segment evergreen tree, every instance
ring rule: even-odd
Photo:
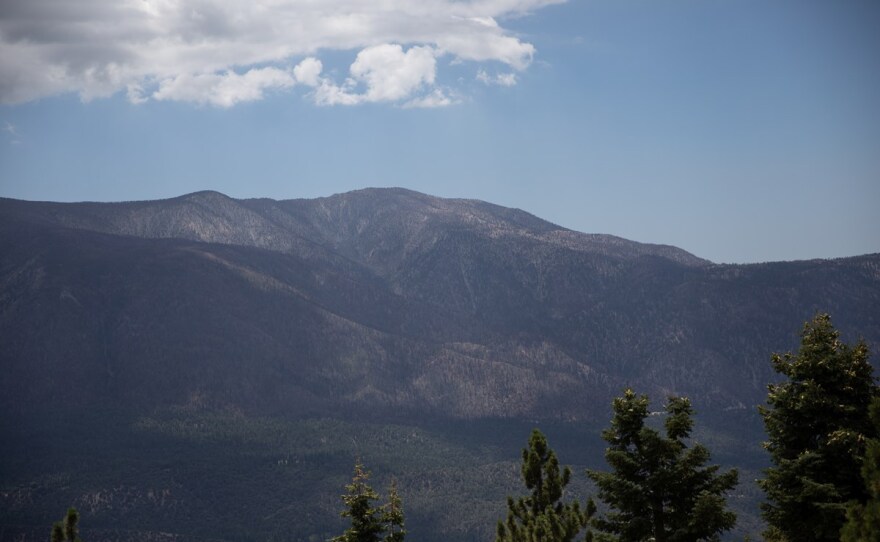
[[[396,480],[392,479],[391,485],[388,490],[388,503],[383,507],[382,514],[382,521],[385,527],[386,534],[384,538],[384,542],[403,542],[406,534],[402,501],[398,493]]]
[[[380,516],[380,510],[373,505],[374,501],[378,500],[379,496],[368,483],[370,474],[358,460],[351,484],[346,486],[347,493],[341,497],[346,507],[341,513],[341,517],[350,517],[351,525],[341,536],[333,538],[330,542],[380,542],[385,529]]]
[[[873,438],[867,441],[865,456],[861,471],[865,487],[869,495],[868,501],[864,504],[856,502],[851,503],[847,511],[847,521],[841,532],[841,542],[880,542],[880,438]],[[875,434],[880,434],[880,398],[874,397],[870,407],[870,418],[874,426]]]
[[[55,523],[51,532],[51,542],[81,542],[78,525],[79,515],[75,508],[69,508],[63,520]]]
[[[496,542],[570,542],[586,526],[590,513],[581,511],[580,503],[561,503],[565,487],[570,482],[571,470],[567,467],[561,470],[555,454],[549,447],[546,439],[540,431],[535,429],[530,436],[528,449],[524,449],[522,453],[523,462],[521,470],[523,479],[531,494],[516,500],[508,496],[508,510],[506,522],[498,521]]]
[[[613,472],[586,471],[599,488],[599,496],[611,509],[606,515],[593,521],[601,539],[625,542],[651,540],[658,542],[687,542],[718,539],[719,534],[732,528],[736,520],[735,514],[727,510],[723,494],[737,485],[738,475],[736,469],[721,473],[716,465],[706,465],[710,458],[709,449],[699,444],[687,445],[693,425],[693,411],[687,398],[670,397],[666,405],[665,438],[656,430],[645,426],[649,403],[647,395],[638,396],[628,388],[622,397],[614,399],[611,426],[601,434],[609,445],[604,455]]]
[[[807,541],[838,541],[848,501],[866,502],[867,496],[860,474],[866,439],[878,436],[869,419],[868,410],[870,402],[878,393],[869,362],[867,346],[861,341],[852,347],[841,342],[828,314],[820,314],[804,326],[801,345],[797,354],[772,355],[773,368],[787,378],[786,382],[768,386],[767,407],[760,407],[768,436],[765,447],[770,453],[773,466],[765,471],[766,478],[758,482],[769,500],[762,505],[762,514],[768,525],[765,537],[769,540],[796,542]]]

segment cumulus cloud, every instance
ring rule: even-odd
[[[220,74],[203,74],[197,75],[183,74],[163,80],[152,96],[155,100],[173,100],[209,104],[220,107],[230,107],[240,102],[252,101],[262,99],[265,89],[280,89],[292,87],[295,83],[293,75],[279,69],[271,68],[252,69],[243,74],[230,71]]]
[[[321,61],[313,57],[308,57],[299,63],[293,70],[296,81],[301,84],[312,87],[318,86],[320,83],[320,75],[323,69],[323,65]]]
[[[503,18],[524,14],[565,0],[385,0],[376,3],[353,0],[106,0],[32,0],[0,3],[0,103],[14,104],[74,91],[85,101],[124,92],[134,104],[150,99],[189,101],[225,107],[263,97],[267,91],[286,89],[298,84],[309,88],[318,103],[403,102],[435,95],[438,60],[502,63],[514,71],[528,68],[536,48],[503,27]],[[322,54],[332,51],[359,51],[346,81],[337,83],[323,76]]]
[[[405,97],[424,84],[433,84],[436,72],[436,62],[433,49],[426,47],[412,47],[405,53],[400,45],[383,44],[362,50],[351,67],[351,75],[355,80],[365,82],[367,89],[365,96],[366,101],[394,101]]]
[[[338,86],[328,79],[323,80],[316,94],[316,101],[322,105],[351,105],[367,102],[395,102],[408,97],[425,86],[429,86],[434,83],[436,72],[435,51],[429,47],[419,46],[413,47],[406,51],[398,44],[382,44],[361,50],[350,68],[350,76],[342,86]],[[361,93],[356,90],[360,87],[365,87]]]

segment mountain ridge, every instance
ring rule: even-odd
[[[797,348],[799,327],[818,311],[830,312],[847,343],[863,337],[875,353],[880,342],[880,253],[849,258],[740,265],[712,264],[678,249],[572,232],[520,211],[471,200],[446,200],[407,191],[377,189],[313,200],[233,199],[212,191],[152,202],[58,204],[0,199],[0,511],[0,540],[42,540],[60,511],[73,504],[81,510],[92,541],[171,539],[180,540],[325,540],[337,534],[338,494],[355,457],[362,457],[385,480],[398,476],[413,536],[425,541],[489,539],[509,493],[519,491],[518,454],[531,427],[544,427],[565,463],[601,469],[604,444],[597,434],[610,415],[610,400],[628,386],[659,401],[668,394],[689,395],[699,414],[697,439],[706,440],[723,463],[741,468],[744,480],[757,478],[764,463],[756,406],[766,399],[766,384],[775,380],[769,354]],[[732,499],[746,527],[736,536],[760,532],[756,509],[760,492],[746,482]],[[573,482],[579,497],[590,494],[586,483]]]
[[[482,226],[482,232],[496,235],[527,232],[541,240],[584,250],[601,251],[601,247],[617,248],[620,253],[632,256],[645,253],[659,255],[685,263],[696,265],[710,263],[675,247],[640,243],[607,234],[587,234],[563,228],[521,210],[506,208],[478,200],[439,198],[400,188],[368,188],[314,199],[275,200],[267,198],[235,199],[215,191],[200,191],[168,199],[104,203],[86,202],[69,203],[37,202],[0,198],[5,211],[29,212],[26,207],[50,206],[56,213],[54,217],[43,212],[41,218],[68,226],[112,233],[151,237],[181,237],[204,241],[220,241],[216,238],[198,237],[198,230],[186,230],[184,224],[175,224],[169,210],[163,215],[144,216],[145,210],[176,205],[192,205],[191,212],[201,209],[210,211],[214,218],[228,218],[235,205],[256,214],[248,217],[266,233],[280,235],[279,231],[270,228],[271,218],[280,221],[274,224],[288,234],[299,234],[310,228],[312,234],[323,213],[326,218],[342,218],[347,210],[361,211],[355,218],[363,220],[364,213],[415,212],[427,217],[459,218],[445,221],[461,227],[463,223],[470,227]],[[251,244],[258,239],[227,239],[226,243]],[[301,214],[284,217],[277,211],[297,211]],[[417,208],[403,205],[412,200],[422,204]],[[332,226],[325,223],[322,232],[325,237]],[[491,226],[504,226],[502,231],[491,231]],[[193,218],[207,220],[208,216],[196,214]],[[164,221],[165,230],[156,230]],[[94,214],[100,209],[104,211],[103,216]],[[311,219],[311,224],[301,223],[307,218]],[[268,243],[264,248],[279,248]],[[69,210],[66,215],[57,211]],[[540,234],[551,234],[543,239]],[[352,241],[345,238],[336,241]]]
[[[765,357],[778,348],[770,339],[785,329],[788,336],[817,309],[840,313],[845,324],[854,319],[849,313],[872,315],[878,299],[877,254],[845,259],[741,265],[712,264],[671,246],[641,244],[610,236],[575,233],[526,213],[475,200],[449,200],[402,189],[368,189],[311,200],[234,199],[209,190],[164,200],[142,202],[57,204],[0,199],[6,281],[14,268],[35,260],[35,247],[21,241],[29,236],[11,234],[10,228],[36,228],[56,250],[41,257],[65,257],[70,261],[58,269],[58,281],[79,281],[85,291],[100,292],[106,279],[71,275],[81,268],[120,267],[116,252],[155,268],[155,277],[164,277],[172,296],[198,307],[191,317],[194,324],[210,304],[194,295],[199,292],[233,319],[225,325],[233,337],[242,310],[255,321],[305,314],[325,325],[286,331],[247,326],[256,336],[272,337],[272,349],[253,356],[276,357],[294,340],[308,344],[314,360],[365,356],[366,366],[407,359],[393,374],[351,389],[346,397],[379,397],[372,407],[402,408],[405,404],[439,414],[472,417],[510,414],[508,394],[532,406],[516,412],[538,415],[538,398],[547,394],[559,417],[582,416],[625,384],[694,395],[696,400],[727,407],[751,403],[764,392],[762,382],[771,377]],[[104,303],[140,305],[150,298],[149,277],[137,274],[118,286],[118,299]],[[236,280],[227,293],[237,292],[237,301],[230,305],[199,284],[175,285],[173,275],[188,278],[191,268],[218,284]],[[381,339],[359,331],[328,348],[327,341],[341,334],[319,309],[352,324],[381,332]],[[765,339],[742,349],[748,327],[764,319],[776,332],[753,331]],[[64,238],[88,247],[107,247],[94,253],[95,263],[78,261],[90,253],[65,251]],[[854,329],[874,341],[880,334],[877,317],[867,317]],[[304,367],[324,387],[343,375],[341,365],[321,377],[322,370]],[[266,309],[247,300],[273,290],[277,309]],[[112,330],[127,352],[144,339]],[[566,392],[591,388],[590,399],[564,399]],[[78,299],[74,288],[58,284],[59,299]],[[551,358],[560,368],[539,377],[536,372]],[[112,320],[96,300],[91,319]],[[838,274],[857,286],[852,294],[836,283]],[[295,304],[281,308],[293,294],[317,308]],[[28,291],[8,287],[0,293],[7,298]],[[130,319],[170,319],[153,315],[125,315]],[[494,390],[492,383],[500,373],[506,387]],[[97,331],[79,331],[88,340],[96,341]],[[199,334],[189,339],[175,338],[170,342],[197,343]],[[459,398],[446,403],[436,401],[438,394]],[[783,326],[781,314],[799,314]],[[169,351],[182,367],[192,363]],[[164,310],[156,299],[149,310]],[[20,361],[24,351],[7,356]],[[21,327],[7,318],[5,326]]]

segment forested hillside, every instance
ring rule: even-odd
[[[477,201],[440,199],[400,189],[371,189],[313,200],[236,200],[210,191],[154,202],[61,204],[0,199],[0,509],[0,539],[26,534],[40,540],[58,512],[75,503],[94,540],[324,540],[338,531],[338,495],[357,455],[373,468],[381,483],[395,475],[411,514],[410,531],[414,540],[486,540],[504,509],[504,496],[517,486],[519,447],[537,423],[556,444],[563,460],[578,467],[571,491],[584,496],[590,491],[583,469],[600,465],[603,446],[598,433],[611,416],[610,401],[628,386],[660,400],[670,393],[690,397],[700,422],[695,437],[711,446],[720,463],[740,466],[743,480],[751,480],[766,460],[759,448],[763,435],[755,407],[766,399],[766,384],[776,379],[769,354],[795,348],[802,323],[819,311],[831,313],[848,342],[862,336],[875,353],[880,342],[880,256],[751,265],[716,265],[679,249],[569,231],[521,211]],[[757,489],[744,483],[733,503],[744,511],[741,529],[754,531]]]

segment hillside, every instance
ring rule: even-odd
[[[772,377],[768,354],[796,347],[800,325],[817,311],[830,312],[847,340],[864,337],[876,353],[880,340],[880,256],[751,265],[716,265],[676,248],[570,231],[523,212],[477,201],[442,199],[400,189],[370,189],[313,200],[236,200],[211,191],[161,201],[63,204],[0,199],[0,415],[2,419],[2,540],[27,531],[75,500],[88,510],[83,522],[113,528],[165,531],[194,539],[263,540],[277,529],[300,528],[292,539],[324,536],[354,454],[372,459],[380,476],[401,476],[417,528],[462,540],[481,539],[506,491],[516,491],[516,454],[533,422],[555,427],[571,462],[590,463],[599,451],[595,431],[608,420],[610,399],[628,385],[659,399],[669,393],[690,395],[709,426],[704,436],[722,444],[726,460],[756,467],[760,463],[753,414]],[[238,491],[255,502],[239,510],[242,517],[277,515],[241,526],[242,532],[206,527]],[[431,507],[464,489],[464,512],[450,517]],[[320,494],[308,507],[309,521],[279,503]],[[226,485],[215,479],[221,468],[240,474]],[[55,438],[79,441],[74,453]],[[293,496],[283,486],[303,484]],[[149,510],[165,518],[152,525]],[[195,488],[212,487],[210,498]]]

